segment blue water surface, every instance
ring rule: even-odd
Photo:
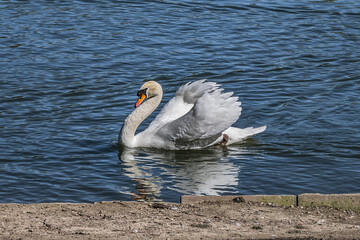
[[[360,192],[360,1],[269,1],[233,1],[229,0],[201,1],[190,0],[182,1],[163,0],[147,1],[32,1],[0,0],[0,202],[84,202],[141,199],[177,202],[182,194],[228,195],[233,194],[296,194],[308,192],[331,193],[347,193]],[[242,115],[235,126],[243,127],[268,125],[266,131],[226,150],[212,149],[185,151],[168,151],[152,149],[122,149],[117,146],[117,137],[123,121],[133,109],[138,89],[145,81],[154,80],[162,84],[165,94],[161,106],[170,99],[182,84],[204,78],[221,83],[223,87],[239,96],[243,108]],[[140,126],[141,131],[153,119],[153,115]]]

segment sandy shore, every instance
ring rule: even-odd
[[[282,207],[259,203],[238,203],[234,202],[222,203],[211,202],[194,204],[121,202],[105,202],[101,203],[87,204],[82,203],[76,204],[59,203],[43,204],[0,204],[0,239],[7,239],[360,239],[360,214],[350,211],[338,210],[324,207],[320,208],[300,207]]]

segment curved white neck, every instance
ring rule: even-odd
[[[119,135],[119,143],[121,143],[128,147],[136,147],[135,133],[137,129],[141,122],[142,122],[157,108],[160,103],[162,98],[162,94],[159,94],[155,96],[150,98],[145,101],[130,114],[125,120]]]

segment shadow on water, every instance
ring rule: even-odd
[[[172,151],[168,150],[148,149],[136,148],[138,149],[119,148],[119,158],[121,167],[125,170],[125,175],[135,181],[135,187],[130,193],[133,199],[151,201],[165,198],[161,196],[165,190],[171,190],[181,194],[214,195],[218,195],[231,188],[235,188],[238,184],[238,175],[240,168],[231,162],[232,156],[241,153],[238,148],[219,149],[213,148],[202,150],[182,150]]]

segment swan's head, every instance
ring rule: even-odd
[[[162,88],[160,84],[154,81],[149,81],[145,83],[144,83],[140,89],[137,94],[138,95],[138,99],[135,105],[135,108],[148,99],[158,96],[162,97]]]

